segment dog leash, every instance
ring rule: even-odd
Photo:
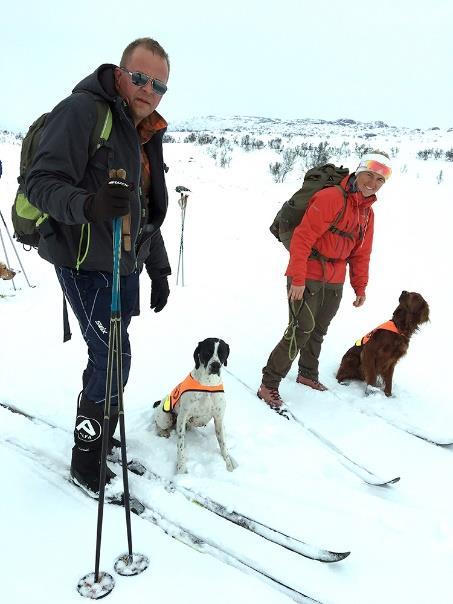
[[[313,330],[315,326],[315,322],[313,314],[308,304],[304,298],[303,300],[298,301],[293,304],[290,300],[288,301],[291,318],[283,336],[285,340],[289,341],[289,345],[288,356],[292,363],[298,354],[298,348],[296,334],[297,329],[299,326],[299,316],[304,304],[308,310],[312,321],[312,327],[307,331],[303,331],[304,334],[310,334]],[[299,304],[299,308],[295,307]]]

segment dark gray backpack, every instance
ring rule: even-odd
[[[309,201],[314,194],[320,190],[327,187],[336,186],[343,192],[344,200],[344,205],[329,229],[335,231],[336,226],[343,216],[346,206],[346,193],[340,186],[341,181],[349,174],[349,170],[342,166],[338,167],[333,164],[325,164],[313,168],[307,171],[305,175],[302,187],[292,196],[290,200],[285,202],[275,217],[270,229],[271,233],[289,250],[291,238],[294,230],[300,223],[308,206]]]

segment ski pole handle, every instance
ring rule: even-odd
[[[123,249],[127,252],[131,252],[131,217],[130,212],[122,218],[122,233]],[[118,170],[111,169],[109,172],[109,178],[118,178],[122,180],[126,180],[126,171],[123,169],[116,169]]]

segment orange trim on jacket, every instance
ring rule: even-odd
[[[142,145],[148,142],[156,132],[167,127],[167,123],[165,119],[155,110],[154,112],[139,122],[137,126],[137,129],[140,139]]]
[[[403,335],[396,326],[393,320],[389,320],[380,325],[364,336],[360,339],[356,341],[356,345],[359,346],[366,344],[375,332],[379,330],[387,330],[398,334]]]
[[[163,408],[164,412],[170,412],[174,409],[183,393],[190,391],[203,392],[224,392],[224,388],[222,383],[215,386],[211,386],[202,384],[193,378],[190,373],[183,381],[174,388],[164,401]]]
[[[140,139],[141,159],[141,186],[147,200],[149,194],[151,179],[151,167],[149,159],[144,147],[156,132],[167,127],[167,122],[156,110],[154,112],[142,120],[137,126],[137,131]]]
[[[336,187],[329,187],[317,192],[312,198],[301,222],[294,231],[290,247],[290,260],[285,274],[292,278],[292,283],[299,286],[305,284],[306,279],[338,284],[345,281],[347,262],[349,266],[350,281],[356,295],[364,295],[368,280],[368,271],[374,231],[374,214],[371,206],[376,199],[375,194],[365,198],[359,191],[355,192],[348,191],[345,212],[336,227],[353,235],[353,240],[331,232],[329,228],[343,208],[344,200],[342,192]],[[319,260],[309,258],[313,247],[326,258],[333,258],[337,261],[323,263]],[[347,191],[348,176],[341,181],[341,186]]]

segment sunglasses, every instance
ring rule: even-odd
[[[374,172],[382,176],[386,180],[389,178],[392,172],[391,168],[375,160],[366,160],[360,163],[360,167],[363,167],[370,171]]]
[[[162,96],[166,93],[167,89],[167,85],[163,82],[155,78],[153,78],[139,71],[131,72],[126,69],[121,67],[120,69],[129,75],[131,79],[131,81],[135,86],[142,87],[146,86],[150,81],[152,89],[157,95]]]

